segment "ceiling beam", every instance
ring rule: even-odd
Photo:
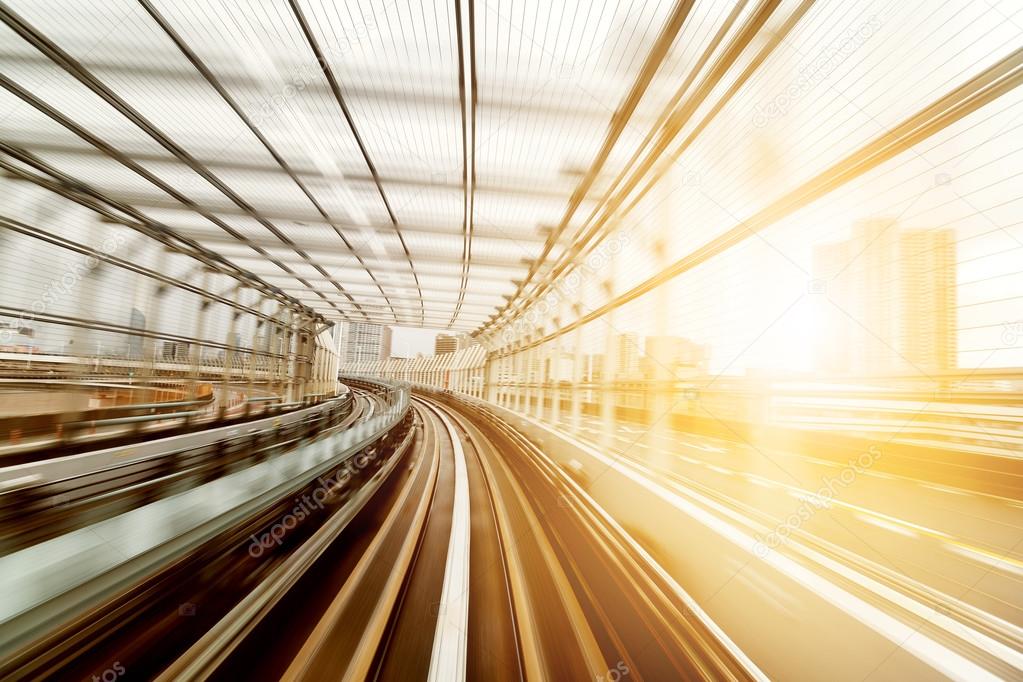
[[[511,288],[515,283],[513,271],[503,275],[487,275],[474,271],[472,281],[477,284],[492,284],[494,289],[501,288]],[[378,267],[377,272],[383,278],[386,285],[392,287],[400,287],[405,286],[397,277],[408,274],[395,270],[388,270]],[[420,273],[424,277],[457,281],[460,273],[444,272],[427,270]],[[333,275],[347,280],[354,285],[355,279],[360,271],[354,268],[347,268],[341,267],[334,270]],[[282,286],[286,289],[290,284],[290,277],[281,273],[267,277],[267,281],[281,280],[289,283]],[[312,278],[305,278],[312,283],[326,282],[313,276]],[[473,291],[469,289],[468,294],[472,295]],[[521,269],[514,272],[520,273]],[[407,286],[412,287],[411,282]],[[424,291],[431,288],[427,287]]]
[[[191,232],[180,232],[206,246],[217,245],[217,251],[230,252],[224,246],[233,246],[244,247],[249,244],[263,248],[279,249],[281,245],[273,243],[268,237],[249,237],[244,244],[230,237],[218,235],[197,235]],[[323,250],[330,250],[329,244],[318,247],[311,247],[306,240],[293,242],[321,266],[332,267],[354,267],[359,264],[351,257],[339,252],[335,255],[322,253]],[[521,273],[528,258],[522,256],[517,259],[505,257],[489,257],[473,256],[473,264],[489,267],[507,267],[517,274]],[[449,257],[420,254],[415,259],[423,263],[437,263],[458,265],[461,261],[457,255]],[[369,268],[393,269],[393,261],[380,259],[376,254],[364,253],[362,259]],[[285,263],[301,262],[290,257],[278,254],[274,255]],[[230,257],[236,258],[243,262],[252,257],[241,254],[234,254]]]
[[[365,319],[354,320],[358,322],[367,322],[385,326],[426,327],[443,328],[447,327],[447,316],[434,318],[427,315],[423,324],[419,323],[418,319],[402,319],[397,322],[391,315],[382,316],[367,310]],[[453,330],[469,332],[479,326],[471,321],[462,322],[457,320],[450,328]],[[337,311],[330,308],[321,307],[315,311],[330,319],[337,319]]]
[[[368,306],[376,306],[381,304],[374,302],[380,300],[380,294],[360,294],[354,291],[352,295],[360,299],[360,304],[364,304]],[[423,301],[428,305],[446,306],[453,307],[458,301],[454,299],[432,298],[428,295]],[[497,303],[481,302],[472,302],[466,301],[465,306],[471,308],[480,308],[489,310],[496,307]],[[394,295],[396,308],[404,303],[401,295]],[[424,290],[424,294],[442,294],[447,292]],[[301,296],[296,296],[300,301],[304,298],[309,298],[307,291]],[[301,290],[285,288],[286,292],[293,291],[297,292]],[[493,298],[500,298],[500,295]]]
[[[508,177],[486,182],[477,181],[475,186],[477,193],[515,196],[566,201],[572,192],[573,186],[566,182],[563,188],[552,187],[551,183],[538,184],[535,178],[520,178]],[[29,149],[37,154],[81,157],[89,159],[106,156],[96,148],[45,139],[46,130],[34,131],[21,130],[17,132],[5,131],[5,138],[10,144]],[[462,184],[454,179],[448,180],[446,174],[426,174],[414,168],[406,168],[379,175],[383,184],[441,191],[462,192]],[[196,152],[196,159],[208,168],[236,172],[285,175],[279,167],[256,161],[229,157],[213,158],[214,150],[209,150],[210,157]],[[133,142],[108,139],[107,143],[135,161],[148,164],[174,164],[179,162],[172,156],[141,149],[131,149]],[[334,180],[313,166],[295,165],[289,164],[295,175],[315,186],[316,182],[330,182]],[[374,179],[363,170],[339,163],[339,169],[345,182],[369,184]],[[575,174],[560,176],[574,179]]]
[[[538,81],[494,83],[489,91],[506,94],[504,98],[478,97],[478,106],[490,109],[505,109],[560,118],[570,125],[583,121],[588,125],[606,125],[611,115],[607,108],[596,106],[589,107],[578,99],[552,103],[550,97],[535,97],[537,90],[546,86],[554,79],[541,77]],[[80,62],[85,68],[95,73],[144,79],[151,82],[174,81],[156,86],[162,91],[175,91],[189,85],[202,86],[202,81],[197,72],[168,65],[178,62],[177,55],[164,51],[152,51],[148,56],[162,64],[135,64],[96,57],[87,57]],[[370,65],[362,64],[360,68],[368,70],[367,76],[362,82],[373,84],[368,86],[347,82],[345,86],[345,97],[354,100],[367,100],[385,102],[395,105],[408,105],[409,93],[402,89],[386,89],[379,84],[400,82],[393,75],[380,70],[374,75]],[[220,66],[216,68],[219,77],[231,83],[233,88],[263,91],[269,86],[279,88],[282,84],[264,81],[233,65],[227,68]],[[413,98],[417,105],[452,110],[459,106],[459,99],[456,93],[417,91]],[[0,53],[0,61],[8,64],[21,65],[33,68],[48,65],[47,61],[33,54],[6,50]],[[331,91],[328,84],[314,81],[304,83],[303,92],[320,97],[331,97]],[[311,60],[279,69],[286,73],[303,73],[315,62]],[[521,93],[530,93],[535,96],[520,97]],[[124,50],[130,54],[134,48]],[[261,97],[251,94],[258,101]]]
[[[36,27],[5,5],[0,4],[0,19],[24,40],[45,57],[47,62],[61,69],[95,94],[145,134],[207,181],[238,207],[251,211],[251,207],[216,175],[196,161],[185,148],[180,145],[69,54]],[[95,144],[90,133],[51,108],[8,78],[4,77],[4,87],[83,139],[89,139],[90,144]],[[138,174],[146,176],[148,171],[133,166],[131,161],[118,158],[117,150],[103,149],[111,156]],[[256,219],[283,242],[287,244],[287,239],[269,222],[253,214]],[[174,189],[163,185],[162,189],[187,204],[187,197],[183,197]],[[148,174],[147,180],[159,187],[163,181]],[[335,281],[335,287],[343,293],[343,287]],[[296,254],[308,261],[300,251],[296,249]],[[218,223],[226,231],[231,232],[230,228]],[[312,267],[320,269],[315,263],[309,262]],[[210,218],[211,222],[217,223],[216,219]]]
[[[332,218],[305,184],[293,171],[286,161],[249,117],[206,64],[185,40],[149,0],[138,0],[139,3],[189,61],[195,70],[217,93],[275,161],[280,169],[291,179],[326,222],[333,223]],[[231,193],[214,181],[219,177],[201,163],[197,164],[188,163],[197,172],[206,169],[202,174],[205,179],[214,184],[238,206],[252,211],[252,207],[246,206]],[[341,230],[335,229],[337,235],[358,260],[358,255]],[[254,217],[269,230],[278,236],[273,225],[256,213]],[[343,287],[335,281],[335,286],[342,294],[346,294]],[[373,273],[366,267],[366,274],[375,281]],[[305,260],[309,260],[297,248],[296,252]],[[179,154],[174,154],[184,161],[188,161]],[[312,263],[318,270],[320,265]]]
[[[361,132],[352,115],[347,101],[329,61],[327,60],[298,0],[288,0],[293,15],[298,22],[309,46],[316,58],[317,64],[330,87],[330,92],[337,104],[357,145],[376,186],[381,201],[388,214],[393,229],[400,243],[410,270],[419,289],[419,280],[411,254],[402,234],[399,222],[381,182],[378,171],[365,143]],[[425,306],[421,303],[421,310],[425,312]]]
[[[433,312],[428,309],[422,313],[418,308],[414,310],[400,310],[396,311],[391,319],[396,318],[400,320],[407,318],[412,320],[411,324],[416,324],[421,319],[439,323],[439,326],[443,326],[450,322],[450,314],[446,312]],[[486,316],[467,314],[460,314],[455,321],[465,324],[478,324],[484,320]],[[367,310],[366,313],[371,316],[375,316],[379,319],[386,319],[391,315],[391,311]]]
[[[217,216],[240,216],[251,217],[248,213],[228,204],[200,204],[193,208],[161,195],[112,190],[104,187],[104,194],[118,201],[139,208],[180,212],[187,214],[207,213]],[[339,222],[327,223],[315,213],[307,210],[276,207],[272,209],[261,209],[257,212],[265,219],[290,221],[311,226],[336,227],[341,230],[359,231],[366,229],[382,234],[393,234],[393,228],[389,224],[370,224],[366,226]],[[478,222],[475,236],[518,243],[525,246],[544,244],[544,235],[541,230],[518,227],[503,227],[491,225],[486,222]],[[402,222],[402,232],[461,237],[461,225],[444,226],[408,223]],[[174,228],[186,231],[190,228]]]
[[[508,239],[486,235],[476,235],[482,247],[492,246],[505,249],[510,252],[509,256],[501,259],[502,264],[512,261],[518,264],[516,268],[522,271],[523,267],[519,262],[525,258],[531,258],[539,254],[539,244],[535,242],[530,244],[516,242],[508,243]],[[227,244],[238,243],[237,239],[222,233],[211,230],[198,230],[167,223],[173,226],[176,232],[196,241],[204,241]],[[338,239],[329,237],[309,237],[295,235],[293,240],[309,252],[326,251],[332,252],[339,247]],[[349,239],[356,253],[362,255],[364,260],[371,260],[376,250],[367,236],[366,243],[358,243],[364,234],[361,229],[354,226],[348,229]],[[281,244],[263,236],[247,236],[246,242],[265,247],[277,247]],[[434,251],[441,249],[444,244],[438,238],[432,245]],[[449,249],[460,248],[461,244],[453,241],[447,245]],[[460,262],[461,254],[451,257],[452,262]],[[376,236],[376,230],[369,233]]]

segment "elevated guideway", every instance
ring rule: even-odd
[[[998,680],[1023,678],[1023,197],[1023,5],[1009,1],[690,0],[338,1],[0,0],[0,679],[505,680]]]

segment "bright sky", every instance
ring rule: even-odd
[[[444,330],[413,328],[392,326],[391,357],[414,357],[418,353],[425,355],[434,355],[434,338]]]

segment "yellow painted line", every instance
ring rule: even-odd
[[[580,650],[592,674],[601,675],[606,672],[606,663],[604,658],[563,568],[558,560],[550,543],[524,492],[501,458],[498,458],[498,464],[502,469],[513,493],[518,500],[524,516],[548,567],[550,576],[556,586]],[[528,679],[545,679],[541,677]]]
[[[955,540],[950,540],[945,542],[950,550],[962,556],[976,560],[998,569],[1018,575],[1023,575],[1023,562],[1006,555],[1000,555],[994,552],[965,544]]]
[[[309,674],[307,668],[321,652],[325,639],[349,604],[365,575],[374,569],[378,552],[411,494],[413,477],[403,492],[402,498],[393,506],[380,529],[342,588],[327,609],[281,679],[291,681],[305,679]],[[413,532],[409,533],[367,625],[344,676],[343,680],[360,680],[365,679],[412,559],[417,539],[425,522],[432,496],[423,494],[413,518]],[[435,441],[434,457],[426,489],[433,489],[439,470],[439,441]]]

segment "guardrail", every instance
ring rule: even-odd
[[[98,451],[70,458],[60,458],[9,468],[0,473],[0,555],[40,540],[131,509],[214,479],[231,471],[262,461],[321,433],[348,426],[358,414],[353,412],[354,398],[347,394],[340,398],[282,416],[268,417],[247,424],[247,428],[223,427],[151,441],[143,445],[132,445]],[[147,419],[143,417],[126,417],[115,421]]]
[[[84,410],[31,415],[23,415],[0,418],[0,436],[9,443],[14,444],[42,436],[71,437],[75,430],[103,422],[116,417],[172,413],[177,414],[188,408],[211,405],[214,395],[210,393],[202,398],[194,400],[118,405]]]
[[[263,396],[250,398],[244,402],[242,412],[230,417],[222,405],[219,411],[180,409],[185,407],[199,405],[212,406],[214,397],[211,392],[207,397],[196,400],[117,406],[84,412],[71,412],[0,420],[0,435],[8,430],[6,443],[0,447],[0,466],[17,465],[50,456],[61,456],[101,447],[109,447],[128,442],[137,442],[143,435],[143,429],[149,424],[157,427],[144,432],[158,431],[161,436],[177,435],[212,426],[249,421],[254,417],[280,415],[296,409],[313,406],[345,395],[284,403],[280,396]],[[121,412],[148,413],[117,416]],[[154,412],[166,407],[172,408],[168,411]],[[125,426],[133,427],[128,429],[112,429]],[[165,427],[158,422],[169,422]]]
[[[865,429],[862,422],[845,430],[831,430],[800,428],[790,423],[771,424],[706,410],[702,416],[689,407],[690,412],[673,413],[662,419],[662,423],[677,431],[696,434],[745,446],[751,444],[763,450],[776,449],[829,460],[841,465],[873,448],[884,450],[884,456],[872,467],[876,471],[928,481],[954,482],[955,487],[968,491],[1018,498],[1023,487],[1023,457],[1019,453],[1019,429],[999,440],[995,438],[990,425],[980,429],[989,441],[1007,444],[1008,454],[968,448],[968,444],[954,440],[948,433],[956,424],[943,424],[941,431],[928,433],[919,427],[903,423],[903,433],[892,435],[890,429]],[[549,423],[551,399],[524,399],[517,409],[446,389],[416,384],[414,389],[452,396],[476,407],[497,413],[520,425],[534,420],[544,423],[545,428],[564,429],[563,425]],[[615,423],[651,424],[649,411],[614,404],[612,413]],[[594,417],[602,416],[599,395],[597,401],[580,403],[579,414]],[[573,407],[570,401],[562,401],[560,416],[571,418]],[[930,436],[928,440],[912,436]],[[703,399],[697,395],[692,401]]]
[[[408,385],[378,386],[381,406],[369,420],[302,442],[285,457],[273,457],[184,492],[0,557],[0,571],[5,577],[9,598],[0,603],[0,676],[29,676],[73,654],[74,650],[88,651],[98,623],[127,622],[138,613],[138,595],[183,565],[195,562],[205,567],[211,554],[228,551],[244,554],[249,535],[270,524],[305,494],[319,499],[321,493],[333,499],[372,479],[375,471],[403,442],[406,446],[413,421]]]

